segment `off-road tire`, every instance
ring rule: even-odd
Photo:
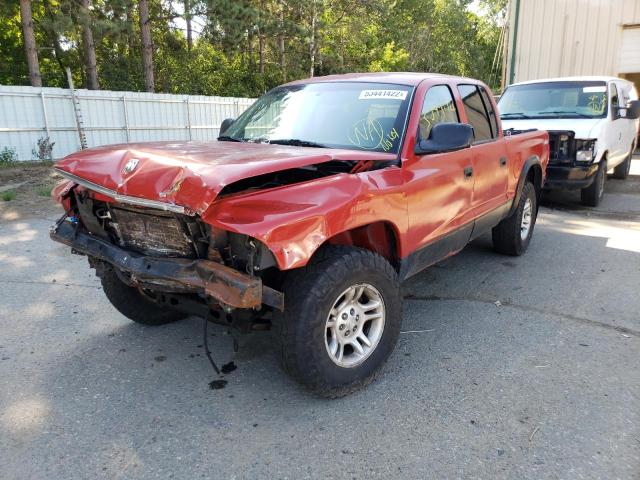
[[[101,281],[104,292],[111,304],[122,314],[131,320],[137,323],[149,326],[158,326],[177,321],[187,317],[185,314],[165,305],[161,305],[157,304],[148,298],[136,288],[129,286],[122,281],[113,270],[105,270],[101,275]]]
[[[628,155],[624,161],[614,168],[612,178],[625,180],[627,178],[630,172],[631,164],[634,150],[633,146]]]
[[[538,211],[537,197],[534,185],[529,181],[525,181],[518,205],[514,212],[508,217],[504,219],[496,226],[492,230],[492,237],[494,248],[498,253],[514,256],[520,256],[526,251],[531,240],[533,233]],[[523,218],[523,214],[527,200],[529,200],[531,208],[531,217],[530,226],[526,238],[522,238],[521,232]]]
[[[395,347],[400,332],[402,317],[400,288],[397,273],[385,258],[367,250],[345,246],[328,246],[322,248],[307,266],[289,273],[284,283],[285,310],[274,318],[274,330],[284,368],[292,377],[319,395],[328,398],[337,398],[350,394],[373,381]],[[368,358],[358,365],[350,368],[338,366],[330,357],[325,344],[327,318],[341,292],[363,281],[375,287],[381,295],[384,302],[385,312],[384,329],[377,345]]]
[[[597,207],[599,204],[604,194],[604,190],[607,176],[607,169],[605,160],[603,158],[592,183],[587,187],[581,190],[581,201],[582,205],[592,207]]]

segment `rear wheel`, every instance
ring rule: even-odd
[[[613,173],[612,177],[618,179],[625,179],[629,176],[634,149],[633,146],[627,157],[622,163],[615,167]]]
[[[502,220],[492,231],[492,237],[494,248],[497,252],[508,255],[517,256],[522,255],[526,250],[530,242],[537,217],[537,198],[535,188],[531,182],[527,181],[523,188],[519,203],[515,211],[508,217]]]
[[[121,280],[113,269],[105,269],[101,274],[101,283],[106,296],[113,306],[122,314],[133,321],[140,324],[151,326],[157,326],[177,321],[187,317],[187,315],[164,305],[160,305],[154,302],[146,295],[136,288],[126,284]]]
[[[607,172],[606,162],[603,159],[599,168],[593,181],[590,186],[581,190],[581,201],[583,205],[593,207],[598,206],[603,196]]]
[[[290,273],[285,283],[285,310],[277,319],[277,331],[284,367],[296,379],[319,395],[332,398],[344,396],[370,383],[376,376],[394,348],[400,331],[401,321],[401,306],[399,284],[396,272],[384,258],[372,252],[352,247],[331,246],[324,249],[307,267]]]

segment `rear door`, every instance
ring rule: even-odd
[[[509,166],[505,144],[501,139],[494,106],[485,89],[481,86],[473,84],[459,84],[457,87],[463,103],[466,122],[474,127],[474,141],[471,148],[474,183],[474,190],[471,204],[473,216],[479,216],[505,203],[506,199]]]
[[[451,234],[443,245],[447,252],[437,252],[438,259],[464,247],[470,237],[472,223],[465,219],[465,214],[469,211],[473,189],[473,177],[467,174],[472,168],[471,148],[456,151],[418,156],[412,153],[403,165],[405,177],[411,242],[415,249],[419,249],[427,244]],[[441,123],[456,123],[461,120],[451,88],[447,85],[433,85],[427,91],[421,104],[418,132],[418,140],[422,138],[427,139],[434,125]],[[423,264],[429,264],[429,258],[425,258]],[[467,222],[467,228],[458,228]]]

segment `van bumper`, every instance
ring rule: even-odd
[[[580,189],[585,188],[591,185],[599,169],[599,163],[583,166],[557,166],[551,165],[547,167],[546,181],[544,187],[546,189]]]

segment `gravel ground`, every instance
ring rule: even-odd
[[[401,478],[640,479],[640,193],[640,161],[636,159],[629,182],[609,180],[604,204],[594,211],[581,208],[572,194],[550,195],[541,214],[529,252],[520,258],[498,256],[490,248],[490,238],[482,237],[459,254],[411,279],[405,286],[404,333],[381,378],[362,392],[336,401],[319,400],[297,386],[280,369],[267,332],[241,338],[239,353],[232,352],[231,340],[220,328],[212,328],[211,345],[220,364],[232,360],[239,368],[227,375],[227,388],[212,391],[207,385],[214,377],[202,351],[201,320],[194,318],[160,328],[144,328],[126,320],[108,304],[84,258],[70,255],[69,250],[48,240],[47,232],[56,212],[48,206],[0,220],[0,473],[1,479],[228,478]]]

